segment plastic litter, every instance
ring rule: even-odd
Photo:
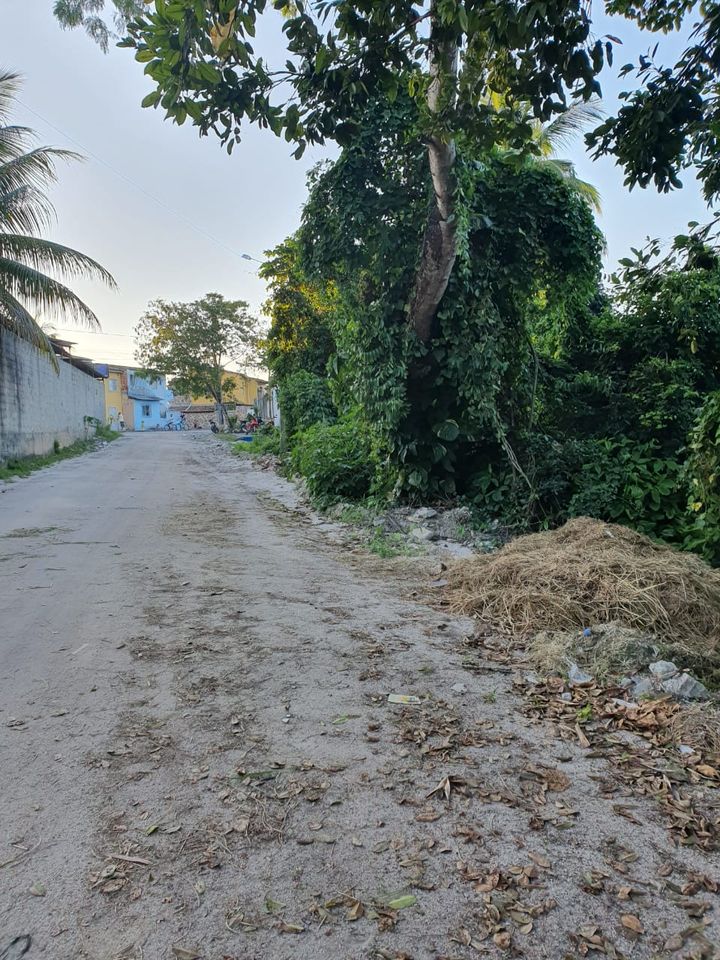
[[[393,694],[388,694],[388,702],[398,704],[410,705],[419,704],[422,702],[421,698],[413,695]]]

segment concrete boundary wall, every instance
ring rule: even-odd
[[[33,455],[41,455],[51,452],[56,441],[63,447],[87,436],[86,416],[104,421],[104,391],[102,381],[97,380],[59,358],[60,372],[56,373],[49,359],[30,344],[0,328],[0,463],[10,459]]]

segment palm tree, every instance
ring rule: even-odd
[[[585,128],[603,118],[603,113],[598,99],[583,103],[577,102],[572,104],[561,114],[549,123],[545,124],[531,115],[531,106],[527,103],[520,103],[517,107],[518,113],[527,120],[532,129],[532,141],[535,148],[534,162],[553,167],[586,199],[596,212],[601,212],[601,198],[599,192],[595,186],[577,177],[574,164],[570,161],[556,157],[557,151],[570,145]],[[496,111],[504,110],[509,103],[503,93],[492,92],[487,98]],[[499,145],[499,152],[503,154],[514,153],[507,145]]]
[[[40,234],[53,220],[54,210],[44,191],[56,178],[55,166],[58,159],[78,159],[77,155],[67,151],[44,147],[30,148],[35,135],[30,129],[8,123],[19,86],[19,75],[0,71],[0,325],[55,358],[50,342],[36,318],[37,314],[68,316],[92,329],[99,329],[99,322],[92,310],[57,277],[99,279],[112,288],[116,285],[111,275],[94,260],[75,250],[41,238]]]
[[[603,118],[603,114],[598,101],[592,100],[586,103],[573,103],[564,113],[560,114],[549,123],[544,125],[538,120],[532,120],[533,138],[539,149],[539,162],[550,165],[560,172],[589,203],[597,213],[601,212],[601,198],[598,189],[593,185],[577,177],[574,164],[570,161],[555,156],[558,149],[569,146],[584,129]]]

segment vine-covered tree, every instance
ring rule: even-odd
[[[558,321],[587,310],[598,289],[602,240],[586,200],[554,166],[497,152],[476,159],[460,150],[456,167],[458,208],[462,210],[465,240],[437,316],[437,332],[426,348],[403,319],[403,297],[412,279],[418,240],[423,234],[426,205],[422,171],[425,160],[422,145],[406,137],[407,116],[416,106],[400,95],[393,105],[384,100],[368,106],[367,122],[336,162],[313,173],[299,237],[304,267],[312,278],[331,280],[338,288],[332,324],[346,389],[384,438],[404,489],[452,493],[469,473],[467,460],[479,450],[498,449],[520,470],[523,463],[510,443],[532,419],[532,387],[536,365],[529,336],[531,322],[539,312]]]
[[[410,324],[421,341],[428,343],[436,331],[435,318],[461,245],[465,242],[455,201],[454,174],[457,138],[462,137],[471,150],[482,152],[500,142],[518,150],[535,150],[525,106],[529,102],[534,116],[547,120],[565,109],[570,98],[586,100],[600,91],[595,77],[610,53],[610,41],[592,38],[586,4],[579,0],[566,0],[523,5],[451,0],[429,0],[423,3],[393,0],[286,2],[220,0],[186,4],[155,0],[129,25],[129,41],[157,88],[144,99],[145,106],[160,106],[179,124],[190,118],[205,133],[215,132],[230,150],[240,139],[242,121],[256,122],[295,143],[299,157],[307,144],[333,139],[343,145],[352,142],[370,100],[382,95],[393,101],[401,88],[417,105],[414,128],[407,133],[423,144],[429,188],[427,213],[416,266],[403,306]],[[289,56],[284,66],[271,66],[255,51],[253,38],[260,18],[273,8],[283,13],[282,27]],[[503,106],[498,110],[487,98],[489,90],[503,91]]]
[[[159,300],[151,302],[136,328],[137,345],[136,352],[139,363],[149,371],[173,376],[172,385],[176,392],[198,396],[209,395],[215,400],[217,421],[222,426],[226,420],[223,397],[228,389],[226,368],[229,363],[247,364],[254,359],[257,341],[257,321],[249,314],[247,302],[227,300],[218,293],[209,293],[200,300],[184,303]]]
[[[162,108],[178,124],[190,118],[204,134],[212,132],[230,149],[240,140],[242,121],[254,122],[295,143],[298,157],[308,143],[350,142],[369,100],[382,94],[393,100],[402,88],[419,104],[418,123],[408,133],[423,143],[432,186],[420,254],[404,310],[421,341],[428,342],[433,336],[437,311],[464,239],[456,205],[454,171],[458,138],[475,154],[500,143],[531,153],[541,148],[532,135],[531,117],[546,122],[565,111],[570,101],[587,100],[600,91],[596,77],[612,55],[612,37],[593,38],[589,6],[581,0],[504,0],[490,5],[482,0],[362,0],[352,3],[342,0],[210,0],[200,3],[147,0],[112,0],[121,21],[138,10],[126,40],[156,85],[143,104]],[[623,93],[624,105],[587,137],[596,155],[613,154],[624,169],[628,185],[655,183],[663,191],[679,186],[681,169],[690,166],[698,171],[709,201],[720,189],[718,70],[720,62],[720,13],[713,4],[700,7],[692,0],[611,0],[607,9],[653,33],[679,31],[692,13],[698,18],[688,44],[674,64],[667,65],[643,54],[636,69],[640,88]],[[273,10],[279,12],[289,58],[283,66],[268,64],[253,45],[258,21]],[[81,25],[84,17],[99,16],[105,0],[58,0],[57,11],[64,25]],[[502,110],[493,109],[493,94],[502,96]],[[630,62],[620,72],[627,77],[635,68]]]
[[[54,354],[47,336],[37,321],[38,316],[67,316],[91,328],[99,329],[99,322],[94,312],[57,277],[98,279],[114,288],[114,281],[110,274],[90,257],[68,247],[43,239],[40,235],[51,223],[54,211],[44,192],[56,179],[57,160],[79,159],[76,154],[52,148],[31,146],[35,136],[30,129],[10,123],[10,116],[19,85],[19,76],[4,71],[0,76],[0,325],[33,344],[52,358]]]

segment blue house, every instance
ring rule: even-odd
[[[127,369],[127,397],[132,409],[132,421],[128,426],[136,431],[164,428],[168,422],[170,404],[173,398],[173,392],[167,387],[165,375],[150,381],[143,378],[130,369]]]

